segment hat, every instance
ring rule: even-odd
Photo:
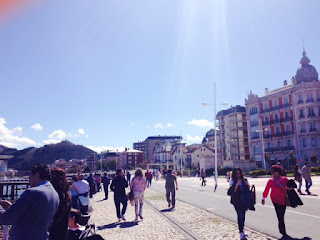
[[[280,173],[282,172],[282,167],[278,165],[274,165],[271,167],[271,171],[274,171]]]

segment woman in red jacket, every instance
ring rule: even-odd
[[[292,239],[287,235],[285,226],[284,217],[286,209],[287,184],[288,180],[286,177],[281,176],[282,169],[281,166],[275,165],[274,164],[271,168],[272,175],[272,179],[269,180],[263,193],[262,205],[264,205],[270,189],[271,187],[271,192],[270,196],[275,208],[276,214],[277,214],[279,231],[284,236],[280,239]]]

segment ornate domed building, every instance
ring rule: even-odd
[[[296,79],[296,84],[299,84],[303,82],[308,82],[319,81],[318,78],[318,73],[314,66],[310,65],[310,60],[306,55],[306,53],[304,49],[303,51],[303,56],[300,62],[301,65],[297,71],[295,79]]]

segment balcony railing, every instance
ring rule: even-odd
[[[317,132],[317,128],[311,128],[310,127],[309,132]]]
[[[282,105],[281,108],[287,108],[292,106],[292,104],[288,103],[286,103]]]
[[[316,117],[316,114],[314,113],[310,113],[309,112],[308,117]]]
[[[267,148],[266,147],[265,152],[271,152],[282,151],[286,151],[293,150],[296,148],[293,146],[285,146],[287,147],[283,147]]]
[[[301,118],[305,118],[305,115],[304,114],[300,114],[299,116],[300,120]]]
[[[264,113],[270,112],[270,109],[268,108],[263,109],[261,112]]]
[[[286,122],[294,120],[290,117],[286,117],[282,119],[281,118],[281,122]]]
[[[293,132],[292,131],[288,131],[283,134],[286,136],[288,136],[293,134]]]
[[[274,137],[279,137],[283,136],[283,133],[279,132],[281,133],[275,133],[271,136]]]
[[[267,134],[263,137],[266,138],[271,138],[273,136],[271,134]]]
[[[312,102],[314,102],[314,99],[312,98],[308,99],[307,98],[307,103]]]
[[[262,123],[263,126],[270,125],[270,121],[266,121]]]
[[[280,106],[273,106],[271,109],[271,111],[279,110],[280,108]]]
[[[308,131],[306,129],[302,129],[301,128],[300,133],[306,133]]]
[[[298,99],[298,104],[302,104],[303,102],[303,100],[301,98],[299,101]]]
[[[280,119],[274,119],[276,120],[272,120],[271,123],[272,124],[279,124],[280,123]]]

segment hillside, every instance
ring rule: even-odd
[[[46,145],[42,147],[38,148],[31,147],[21,150],[15,150],[14,153],[12,148],[9,153],[15,157],[10,159],[8,163],[8,167],[13,168],[19,170],[30,170],[35,164],[40,163],[48,164],[52,163],[56,160],[62,158],[68,160],[72,158],[84,159],[89,155],[96,152],[81,145],[76,145],[68,141],[62,141],[62,142],[55,144]],[[9,154],[8,148],[6,149],[0,154]]]

